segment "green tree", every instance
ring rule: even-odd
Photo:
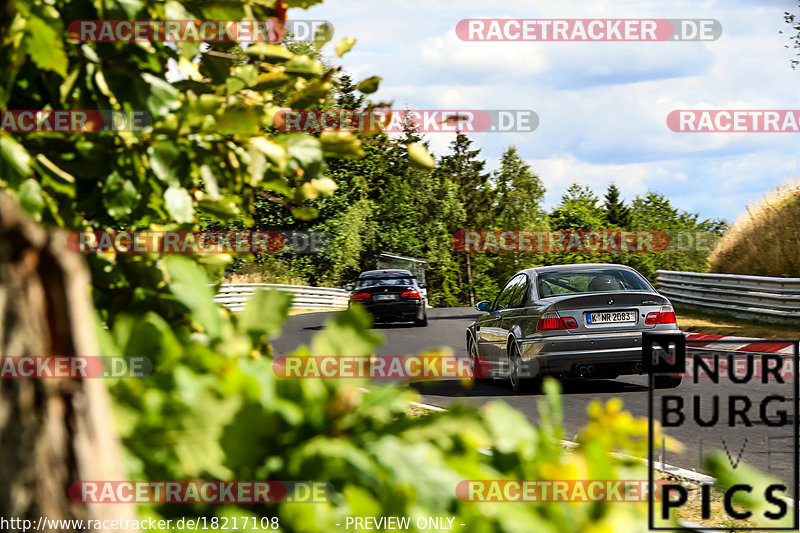
[[[480,150],[469,150],[473,142],[461,132],[457,132],[456,137],[451,144],[452,154],[442,157],[435,171],[444,179],[450,180],[456,187],[458,199],[463,207],[465,215],[463,220],[454,220],[450,227],[451,234],[460,229],[486,229],[491,222],[487,206],[491,205],[492,193],[489,181],[489,174],[485,172],[486,161],[479,159]],[[484,292],[476,286],[480,278],[489,279],[485,274],[492,264],[485,255],[476,258],[470,253],[463,253],[463,269],[458,270],[459,282],[470,305],[475,305],[477,292]]]
[[[545,190],[543,183],[530,167],[519,155],[516,146],[510,146],[502,155],[499,168],[493,173],[494,197],[492,228],[506,230],[547,230],[547,215],[542,206]],[[501,283],[519,270],[536,266],[541,263],[543,256],[538,253],[498,253],[494,262],[493,277]]]
[[[625,229],[630,227],[631,221],[630,210],[620,198],[620,192],[616,185],[612,183],[608,188],[605,197],[605,202],[604,206],[605,212],[605,218],[609,225]]]
[[[695,234],[700,233],[704,235],[704,241],[709,242],[721,235],[726,225],[723,221],[712,219],[700,220],[698,214],[685,212],[674,207],[666,196],[649,190],[644,196],[638,196],[632,201],[631,212],[632,229],[664,232],[670,239],[671,248],[653,253],[642,253],[620,254],[620,260],[637,269],[652,280],[655,276],[655,271],[659,269],[668,270],[704,271],[710,250],[704,248],[698,249],[694,247]],[[684,244],[686,249],[680,249]]]
[[[585,230],[602,229],[605,224],[605,218],[602,207],[598,206],[599,200],[589,187],[573,183],[562,196],[560,203],[554,208],[549,217],[551,228],[561,230]]]

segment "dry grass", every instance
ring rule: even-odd
[[[800,277],[800,181],[794,181],[772,191],[762,200],[748,207],[746,213],[742,215],[717,244],[709,259],[709,272],[782,277]]]
[[[767,339],[800,339],[800,327],[796,326],[760,323],[741,319],[721,317],[714,315],[709,315],[696,311],[680,310],[678,317],[678,325],[682,331],[693,333],[711,334],[744,337],[751,337]]]
[[[272,265],[264,265],[253,263],[247,263],[234,272],[227,274],[222,281],[225,283],[258,283],[277,284],[300,285],[306,285],[305,280],[286,275],[282,273]]]

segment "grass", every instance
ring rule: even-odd
[[[275,268],[275,265],[267,264],[247,263],[233,272],[229,272],[224,276],[223,283],[257,283],[276,284],[299,285],[309,285],[305,280],[288,275],[280,268]]]
[[[800,325],[796,326],[762,323],[743,319],[729,318],[706,314],[699,311],[680,310],[678,314],[678,324],[681,330],[685,332],[771,339],[800,339]]]
[[[748,207],[718,243],[709,259],[709,271],[715,273],[727,273],[749,275],[784,277],[800,277],[800,181],[795,181],[772,191],[760,201]]]

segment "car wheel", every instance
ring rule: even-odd
[[[655,388],[660,389],[666,389],[675,388],[679,386],[682,382],[682,376],[672,376],[668,375],[666,376],[654,376],[654,384]]]
[[[508,379],[510,387],[513,392],[520,392],[523,390],[522,361],[516,344],[512,344],[509,348],[508,357]]]
[[[427,314],[423,314],[423,318],[421,319],[415,319],[414,322],[415,326],[421,327],[425,327],[428,325]]]
[[[491,380],[491,370],[487,361],[481,359],[479,355],[476,343],[470,338],[467,348],[472,374],[472,378],[474,382],[485,382]]]

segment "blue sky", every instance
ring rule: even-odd
[[[307,10],[291,9],[290,19],[328,19],[336,29],[334,41],[323,50],[332,56],[333,43],[344,36],[358,39],[355,48],[342,59],[331,58],[359,79],[376,74],[384,80],[374,100],[394,101],[395,109],[534,109],[540,117],[539,129],[530,133],[486,133],[470,135],[494,170],[504,149],[513,144],[546,184],[546,206],[553,206],[572,182],[589,185],[600,195],[611,181],[616,182],[627,200],[650,189],[667,195],[678,208],[731,221],[768,191],[800,175],[798,152],[800,133],[674,133],[666,127],[666,117],[673,109],[800,109],[800,70],[791,70],[792,50],[786,50],[788,25],[783,22],[783,12],[798,9],[795,1],[643,1],[579,1],[377,0],[355,4],[344,0],[328,0]],[[721,39],[708,42],[463,42],[455,36],[455,25],[463,18],[714,18],[722,23]],[[454,133],[427,134],[435,155],[446,153]]]

